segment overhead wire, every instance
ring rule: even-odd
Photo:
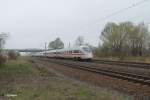
[[[150,0],[142,0],[136,3],[133,3],[133,4],[127,7],[121,9],[106,16],[93,22],[93,24],[96,23],[94,24],[99,23],[99,25],[101,21],[105,21],[105,20],[114,16],[118,14],[123,13],[123,12],[135,7],[136,7],[148,1],[150,1]]]
[[[112,17],[116,15],[124,12],[128,10],[136,7],[149,1],[150,1],[150,0],[141,0],[141,1],[134,3],[131,5],[127,7],[121,9],[108,15],[107,15],[104,17],[100,19],[95,21],[93,24],[96,23],[94,24],[99,23],[100,23],[100,22]],[[83,28],[84,27],[80,28],[83,29]],[[135,17],[136,17],[136,16],[135,15]],[[134,17],[133,16],[133,18],[134,18]],[[91,24],[90,25],[91,27]]]
[[[111,17],[123,12],[135,7],[140,5],[150,0],[142,0],[129,6],[125,8],[119,10],[115,12],[110,14],[111,15],[108,15],[103,18],[100,19],[103,20],[104,20]]]

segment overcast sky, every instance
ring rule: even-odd
[[[9,37],[7,41],[6,48],[44,48],[44,43],[54,40],[56,37],[60,37],[65,44],[66,47],[70,42],[72,46],[75,40],[79,35],[84,37],[85,41],[95,46],[99,43],[99,37],[102,30],[107,22],[116,22],[131,21],[135,23],[143,22],[150,23],[150,0],[142,4],[131,9],[125,11],[109,18],[103,19],[107,16],[119,10],[130,6],[135,3],[136,3],[142,0],[0,0],[0,32],[9,32]]]

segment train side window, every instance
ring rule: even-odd
[[[70,55],[72,52],[73,51],[69,51]]]
[[[74,53],[79,53],[81,51],[78,50],[74,50]]]

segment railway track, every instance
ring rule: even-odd
[[[132,67],[139,68],[150,69],[150,63],[146,63],[132,62],[119,61],[115,61],[103,60],[96,60],[96,59],[92,61],[93,63],[106,64],[113,65],[117,65],[127,67]]]
[[[91,64],[84,62],[71,61],[59,59],[49,59],[45,58],[47,59],[40,58],[40,60],[42,60],[49,61],[49,62],[61,65],[65,65],[64,66],[73,68],[82,70],[87,71],[94,73],[100,74],[108,76],[119,79],[126,80],[130,82],[138,83],[142,85],[146,85],[150,86],[150,78],[149,76],[145,76],[131,73],[122,72],[109,69],[103,69],[101,68],[97,65]]]

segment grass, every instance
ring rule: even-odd
[[[68,85],[66,82],[64,86],[63,84],[63,88],[61,84],[57,84],[57,87],[53,85],[56,85],[52,82],[53,83],[50,83],[45,87],[34,88],[34,89],[29,88],[25,88],[20,91],[22,91],[19,95],[18,93],[18,97],[14,98],[14,100],[129,100],[130,98],[126,96],[116,96],[116,97],[112,94],[111,94],[107,91],[101,91],[94,93],[96,92],[90,91],[92,90],[87,87],[81,86],[73,86],[69,83]],[[63,83],[62,81],[61,83]]]
[[[21,60],[13,61],[8,61],[5,65],[1,66],[0,65],[0,100],[1,100],[1,98],[15,100],[128,100],[132,99],[128,96],[124,95],[119,95],[111,91],[103,90],[98,90],[90,87],[84,84],[79,84],[75,83],[70,80],[62,79],[64,78],[59,77],[56,75],[48,74],[50,73],[43,68],[36,68],[34,64],[23,59],[19,59]],[[15,94],[18,96],[16,97],[6,97],[7,94]]]
[[[2,66],[0,66],[0,78],[1,80],[6,79],[11,79],[24,77],[28,77],[33,74],[34,74],[34,71],[31,64],[27,62],[23,61],[9,61],[8,63]]]

